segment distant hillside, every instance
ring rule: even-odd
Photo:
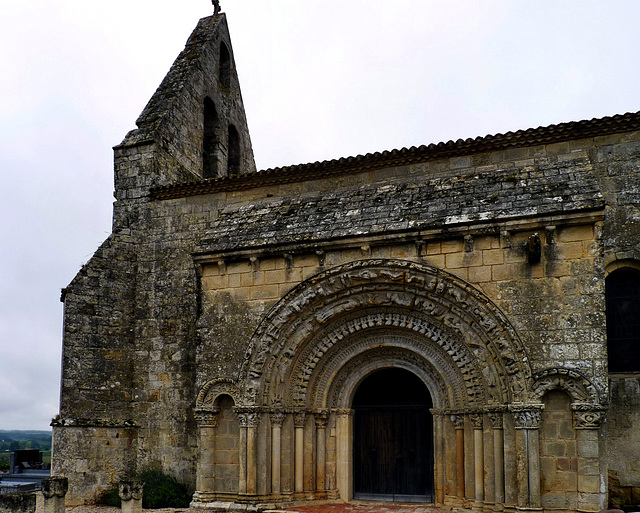
[[[4,452],[8,450],[12,450],[30,448],[46,451],[51,450],[51,439],[52,435],[51,431],[23,430],[0,430],[0,452]]]
[[[39,449],[43,451],[44,461],[50,461],[50,455],[52,440],[52,431],[24,430],[0,430],[0,471],[6,471],[9,467],[9,455],[11,451],[23,449]]]

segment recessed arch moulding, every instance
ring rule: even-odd
[[[531,374],[525,350],[515,331],[501,311],[478,290],[450,274],[429,266],[402,260],[363,260],[330,269],[300,284],[279,301],[258,327],[252,338],[239,379],[245,404],[250,406],[316,409],[349,408],[351,396],[360,381],[369,373],[386,365],[405,368],[422,377],[431,392],[436,408],[473,408],[528,401],[530,397],[528,384]]]

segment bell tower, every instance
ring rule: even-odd
[[[134,221],[134,216],[128,213],[135,208],[135,202],[148,196],[151,187],[207,180],[226,179],[257,172],[226,18],[215,1],[214,15],[201,19],[166,76],[136,121],[137,128],[128,133],[121,144],[115,147],[115,192],[116,200],[114,226],[127,226]]]

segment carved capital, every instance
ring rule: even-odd
[[[595,404],[587,403],[574,403],[571,405],[573,412],[574,427],[577,429],[599,429],[605,419],[606,412],[606,408]]]
[[[464,427],[464,415],[462,414],[451,414],[450,417],[451,421],[456,429],[463,429]]]
[[[327,427],[329,415],[327,411],[323,410],[322,411],[318,411],[314,413],[314,417],[316,425],[316,428],[320,429],[324,429]]]
[[[217,407],[204,407],[200,408],[195,408],[195,418],[197,422],[200,427],[217,427],[218,419],[218,415],[221,409]]]
[[[501,412],[488,412],[487,414],[491,424],[492,429],[503,429],[503,413]]]
[[[234,410],[238,418],[240,426],[243,428],[254,428],[258,426],[260,419],[259,410],[255,408],[241,407],[234,407]]]
[[[60,498],[65,497],[68,490],[68,477],[60,477],[54,476],[42,480],[42,492],[45,498],[49,499],[55,496]]]
[[[478,413],[474,412],[469,414],[469,417],[474,430],[481,430],[483,427],[483,417],[482,413]]]
[[[303,411],[299,411],[294,413],[294,425],[297,429],[298,428],[304,427],[305,422],[307,413]]]
[[[270,415],[270,419],[272,426],[277,426],[281,427],[283,423],[285,416],[284,412],[271,412]]]
[[[122,501],[139,500],[143,499],[142,498],[144,484],[144,481],[137,479],[126,479],[119,482],[119,496]]]
[[[544,408],[544,404],[512,404],[509,408],[514,417],[515,423],[515,429],[537,429],[539,426],[542,412]]]

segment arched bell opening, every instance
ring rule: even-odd
[[[432,399],[426,386],[414,373],[401,368],[388,368],[374,371],[360,383],[353,398],[353,490],[355,499],[372,500],[383,500],[389,502],[433,502],[434,484],[433,420],[430,411]]]

